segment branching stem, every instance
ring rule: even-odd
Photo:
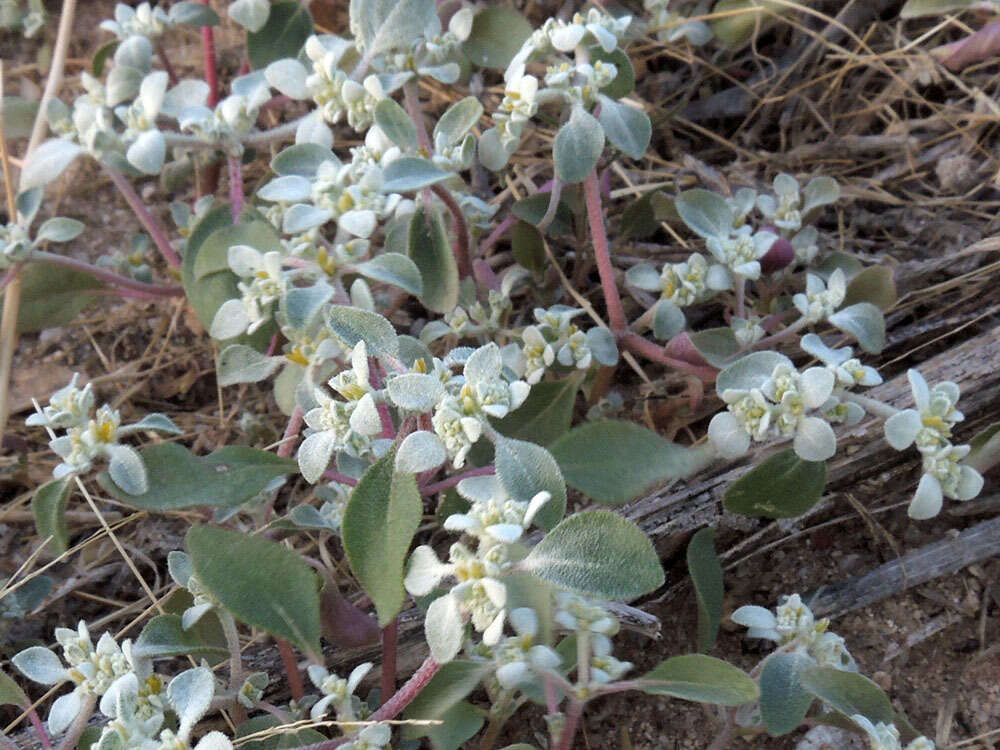
[[[479,476],[490,475],[495,473],[495,468],[492,464],[483,467],[472,469],[463,473],[420,488],[421,495],[426,496],[431,496],[455,486],[464,479]]]
[[[163,257],[170,266],[178,268],[182,265],[182,260],[171,245],[165,231],[157,219],[150,213],[130,182],[120,171],[106,164],[102,164],[106,172],[152,239]]]
[[[109,270],[69,257],[45,251],[33,250],[29,257],[29,261],[61,266],[85,273],[122,289],[134,290],[150,297],[169,297],[184,296],[183,287],[168,285],[148,284],[113,272]]]

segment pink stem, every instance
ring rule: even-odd
[[[577,731],[577,727],[582,713],[583,703],[575,700],[570,703],[566,714],[562,732],[556,745],[554,750],[570,750]]]
[[[443,185],[437,184],[430,187],[432,192],[445,204],[453,219],[456,240],[453,251],[457,263],[460,278],[466,278],[472,275],[472,250],[470,246],[470,238],[467,223],[460,207],[450,192]]]
[[[427,485],[420,489],[420,495],[429,496],[448,489],[455,486],[464,479],[474,477],[495,474],[495,468],[492,464],[487,466],[473,469],[458,475],[453,476],[439,482],[433,484]]]
[[[229,189],[233,223],[238,225],[243,208],[244,197],[243,192],[242,159],[240,155],[229,155],[227,161],[228,165],[229,183]]]
[[[282,442],[277,451],[277,455],[285,458],[290,457],[294,450],[296,439],[302,427],[304,415],[303,411],[301,407],[296,406],[293,411],[290,417],[283,436]]]
[[[394,695],[396,688],[398,639],[398,619],[394,619],[389,625],[382,629],[382,659],[381,692],[382,696]]]
[[[600,191],[596,171],[592,171],[584,181],[585,197],[589,225],[594,247],[594,254],[606,303],[611,331],[618,337],[627,330],[627,322],[617,288],[610,256],[600,196]]]
[[[295,655],[291,645],[288,641],[279,637],[275,636],[275,640],[285,669],[288,680],[290,692],[294,700],[298,701],[304,696],[305,692],[304,685]]]
[[[356,486],[358,482],[356,479],[332,470],[329,470],[323,473],[322,478],[328,481],[333,481],[350,486]]]
[[[643,356],[652,361],[667,365],[680,370],[696,375],[702,379],[710,382],[715,380],[718,370],[709,366],[700,366],[667,356],[663,347],[656,344],[633,332],[627,332],[620,339],[620,343],[634,353]]]
[[[39,735],[39,739],[42,745],[45,750],[52,750],[52,744],[47,732],[36,710],[32,709],[28,711],[29,719]]]
[[[183,296],[184,292],[182,287],[166,285],[147,284],[76,259],[44,251],[35,250],[28,259],[37,262],[61,266],[82,272],[121,288],[116,290],[124,296],[130,296],[147,299],[161,297]],[[135,293],[129,295],[126,290]]]
[[[516,216],[510,214],[498,224],[496,228],[480,243],[479,248],[481,254],[485,254],[518,220]]]
[[[366,719],[370,722],[378,722],[392,719],[398,715],[427,685],[442,666],[431,657],[427,657],[421,666],[399,690],[375,712]],[[351,737],[342,737],[296,748],[293,750],[332,750],[350,741]]]
[[[405,108],[417,130],[417,135],[420,146],[427,150],[428,154],[433,153],[433,148],[420,105],[418,90],[415,81],[408,81],[403,87]]]
[[[178,267],[182,266],[182,260],[172,247],[164,229],[155,218],[151,215],[127,178],[115,168],[105,165],[105,171],[129,205],[144,228],[149,234],[167,263],[173,267]]]
[[[205,25],[201,30],[203,54],[204,58],[205,79],[209,86],[208,106],[214,108],[219,100],[219,85],[216,60],[213,28]],[[210,0],[202,0],[203,5],[209,6]]]

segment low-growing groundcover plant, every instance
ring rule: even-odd
[[[698,653],[676,655],[643,675],[614,654],[622,606],[660,588],[665,574],[644,531],[612,510],[655,487],[749,452],[752,444],[777,444],[777,451],[730,486],[724,502],[729,512],[772,518],[801,516],[820,499],[839,431],[880,420],[889,446],[919,452],[923,469],[907,512],[918,521],[979,494],[984,481],[951,431],[961,420],[958,386],[909,372],[914,407],[901,410],[863,394],[882,378],[863,358],[885,347],[884,310],[895,301],[891,272],[827,247],[818,219],[840,196],[834,179],[777,174],[767,190],[648,192],[629,209],[633,222],[670,222],[696,249],[683,261],[615,270],[604,209],[615,160],[643,158],[653,124],[631,95],[635,77],[627,52],[631,41],[676,26],[687,40],[707,43],[724,28],[672,18],[664,3],[647,2],[647,19],[590,6],[532,29],[512,8],[412,0],[352,0],[349,27],[338,36],[317,32],[305,3],[235,0],[224,12],[246,31],[245,70],[230,81],[219,81],[212,34],[222,19],[205,3],[122,6],[102,26],[110,35],[73,101],[48,100],[40,114],[54,135],[27,156],[0,240],[0,262],[11,295],[28,274],[59,271],[70,302],[53,311],[27,293],[16,312],[25,331],[66,322],[99,291],[146,299],[184,295],[219,348],[217,375],[221,387],[268,381],[288,425],[275,452],[232,444],[203,457],[166,438],[184,435],[164,414],[123,426],[120,413],[75,377],[27,421],[47,430],[60,463],[32,500],[39,533],[55,555],[70,549],[64,510],[72,497],[98,491],[152,514],[195,507],[212,510],[167,560],[176,591],[132,640],[92,633],[86,622],[55,630],[56,649],[33,645],[12,657],[13,668],[32,682],[61,688],[37,728],[48,742],[107,750],[254,747],[370,748],[432,746],[493,748],[507,720],[529,702],[544,707],[551,749],[574,748],[584,708],[605,695],[631,690],[717,706],[719,748],[743,736],[782,736],[807,721],[851,728],[877,748],[933,748],[855,664],[844,642],[795,594],[768,608],[740,606],[731,619],[776,646],[750,673],[709,655],[722,615],[722,576],[710,528],[696,533],[687,552],[699,606]],[[33,226],[49,185],[78,157],[97,161],[139,217],[149,236],[94,266],[43,248],[96,229],[62,217]],[[712,383],[721,403],[703,440],[680,445],[616,416],[623,397],[609,388],[612,367],[638,359],[684,378],[693,412]],[[246,671],[240,628],[269,633],[282,656],[293,699],[279,706],[264,700],[279,675]],[[529,139],[552,164],[549,181],[511,206],[491,200]],[[400,612],[420,609],[429,655],[409,680],[397,685],[396,644]],[[205,79],[179,76],[162,37],[199,30],[205,45]],[[328,671],[320,643],[324,634],[332,647],[382,640],[382,664],[359,663],[344,675]],[[174,239],[135,191],[132,181],[149,176],[192,200],[173,202]],[[5,583],[3,603],[24,612],[48,593],[38,577]],[[564,279],[563,264],[581,281],[595,268],[603,303],[599,312]],[[429,130],[420,84],[448,91],[451,103]],[[336,571],[344,563],[365,596],[356,607],[338,589]],[[11,676],[0,674],[0,700],[23,707],[31,703]],[[309,485],[308,501],[288,508],[284,486]],[[579,391],[592,405],[583,424],[570,428]],[[294,551],[303,534],[319,541],[319,560]],[[265,161],[269,176],[250,186],[243,177]],[[569,486],[587,509],[567,515]],[[263,128],[262,111],[281,112],[281,124]],[[477,98],[485,79],[503,93]],[[629,320],[623,290],[641,310]],[[511,254],[492,252],[508,236]]]

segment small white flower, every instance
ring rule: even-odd
[[[835,312],[845,299],[846,293],[846,277],[842,269],[838,268],[831,274],[828,285],[822,278],[813,274],[807,274],[807,292],[794,295],[793,303],[808,323],[814,324],[826,319]]]
[[[321,720],[332,707],[339,721],[353,721],[359,719],[360,700],[353,694],[361,682],[374,665],[370,663],[364,663],[354,668],[346,680],[318,665],[309,665],[308,672],[310,679],[324,696],[312,706],[310,716],[314,722]]]

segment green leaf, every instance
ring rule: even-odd
[[[800,676],[804,670],[816,664],[812,659],[802,654],[779,654],[768,657],[760,675],[760,706],[762,717],[769,733],[775,737],[784,735],[798,728],[814,700],[813,696],[802,687]]]
[[[263,253],[270,251],[281,251],[283,248],[280,237],[270,223],[265,221],[250,221],[252,222],[223,227],[211,233],[199,248],[193,267],[194,280],[200,280],[209,275],[217,273],[230,273],[228,258],[229,248],[235,245],[247,245]]]
[[[395,356],[398,352],[398,342],[395,330],[390,322],[384,317],[376,313],[350,306],[335,305],[330,307],[328,314],[328,328],[345,342],[349,348],[353,348],[360,341],[365,341],[369,355],[376,357],[386,355]]]
[[[420,299],[424,306],[435,312],[444,313],[451,312],[458,303],[459,287],[459,276],[457,266],[442,219],[435,213],[420,206],[414,213],[410,223],[408,237],[408,255],[418,267],[423,283],[423,293]]]
[[[31,503],[37,533],[43,539],[52,537],[47,548],[53,556],[58,556],[67,550],[69,537],[65,514],[70,492],[71,478],[50,481],[38,488],[33,497]]]
[[[22,291],[17,323],[18,333],[30,333],[67,324],[95,299],[96,292],[105,286],[91,275],[65,267],[42,263],[27,263],[22,271]]]
[[[0,102],[0,108],[2,112],[5,137],[11,140],[30,136],[33,125],[39,106],[39,102],[16,96],[4,96]]]
[[[23,708],[31,704],[26,695],[14,680],[4,672],[0,670],[0,705],[11,705]]]
[[[313,23],[307,5],[293,0],[273,3],[265,26],[256,33],[248,33],[246,45],[247,56],[254,69],[262,69],[272,62],[286,58],[296,58],[309,36],[313,34]]]
[[[701,468],[706,460],[700,451],[676,445],[638,424],[613,419],[588,423],[574,428],[552,445],[552,452],[568,483],[592,499],[603,504],[620,505],[640,497],[651,488],[670,480],[685,477]]]
[[[462,700],[440,715],[439,720],[441,724],[426,728],[426,736],[435,750],[458,750],[464,746],[467,741],[477,734],[484,724],[487,713],[484,709]],[[404,731],[404,737],[409,735]]]
[[[532,33],[531,24],[519,13],[511,8],[500,5],[487,5],[476,14],[469,37],[462,45],[463,52],[476,65],[489,68],[505,69],[524,42]]]
[[[291,642],[313,658],[319,658],[320,623],[318,581],[311,568],[296,554],[280,544],[258,537],[209,526],[194,526],[186,534],[186,546],[199,581],[238,619]]]
[[[687,547],[686,556],[688,568],[695,589],[698,609],[698,651],[703,652],[710,650],[715,643],[721,618],[724,594],[723,573],[714,544],[714,530],[709,527],[700,530],[693,536]]]
[[[446,726],[451,724],[455,717],[450,715],[451,710],[475,689],[488,671],[488,666],[480,661],[454,660],[442,666],[427,685],[407,707],[402,716],[406,720],[435,721],[444,721]],[[439,747],[445,738],[440,734],[446,727],[406,726],[403,730],[403,738],[412,739],[426,736],[432,737]],[[454,738],[451,743],[445,742],[446,746],[457,748],[472,735],[460,739]],[[480,727],[482,723],[481,716],[479,722]]]
[[[420,296],[423,291],[423,284],[419,268],[409,257],[400,253],[390,252],[384,252],[363,263],[356,265],[355,269],[367,278],[385,283],[394,285],[415,296]]]
[[[228,654],[225,644],[207,642],[195,626],[186,630],[182,626],[182,617],[176,614],[162,614],[151,619],[143,629],[133,646],[133,652],[137,657],[154,659],[191,654]]]
[[[212,238],[213,233],[233,224],[231,207],[225,204],[212,208],[195,226],[187,240],[182,269],[182,281],[187,297],[199,320],[206,330],[210,328],[218,308],[225,302],[241,296],[237,286],[238,279],[228,268],[228,246],[219,241],[218,237]],[[263,326],[250,336],[241,336],[227,343],[243,343],[262,351],[267,347],[275,329],[273,323]],[[209,254],[216,256],[214,260],[202,262],[201,268],[206,269],[213,265],[221,269],[220,262],[225,262],[225,269],[199,277],[195,275],[195,266],[202,249],[207,243]],[[260,213],[248,207],[240,217],[242,223],[266,221]]]
[[[378,102],[375,109],[375,122],[391,141],[405,150],[415,150],[417,146],[417,132],[416,127],[406,111],[393,99],[387,97]]]
[[[448,179],[453,176],[452,172],[445,171],[426,159],[413,156],[403,156],[391,162],[384,170],[384,181],[380,188],[383,193],[404,193],[417,191]]]
[[[896,302],[897,294],[892,270],[885,266],[871,266],[856,274],[848,284],[843,306],[847,307],[860,302],[869,302],[883,311],[888,311]]]
[[[885,320],[881,310],[870,302],[860,302],[843,308],[827,318],[831,324],[854,337],[865,352],[872,353],[879,353],[884,349],[886,342],[886,329]]]
[[[713,14],[725,14],[712,20],[711,25],[713,33],[726,48],[733,50],[742,47],[750,42],[758,32],[762,32],[774,23],[777,18],[790,10],[783,3],[772,0],[718,0],[713,9]],[[745,11],[740,13],[733,11]]]
[[[297,175],[311,178],[315,176],[319,165],[325,161],[339,161],[329,148],[315,143],[301,143],[285,148],[273,158],[270,164],[272,170],[279,176],[286,176]]]
[[[22,168],[18,192],[27,190],[37,186],[43,186],[57,179],[68,166],[79,156],[83,153],[83,149],[78,145],[65,139],[57,138],[43,142],[26,160]]]
[[[316,744],[329,739],[316,730],[308,728],[290,732],[287,728],[276,734],[273,733],[261,739],[239,742],[239,750],[286,750]],[[264,714],[250,719],[240,724],[236,729],[235,738],[240,739],[258,733],[281,726],[282,722],[276,717],[268,714]]]
[[[732,230],[734,218],[732,210],[721,195],[700,188],[682,192],[676,197],[674,205],[683,222],[696,234],[706,239],[717,237],[727,237]]]
[[[566,504],[566,487],[559,467],[551,453],[541,446],[525,441],[508,438],[502,438],[495,443],[495,460],[496,472],[502,484],[514,499],[528,503],[538,492],[547,491],[552,497],[540,510],[535,518],[536,525],[543,529],[552,529],[564,516]]]
[[[655,193],[650,192],[630,203],[625,209],[621,216],[621,230],[626,237],[633,239],[645,239],[653,235],[659,227],[652,204],[652,198]]]
[[[395,453],[391,451],[368,469],[352,492],[344,513],[342,528],[343,545],[352,571],[375,605],[381,627],[389,624],[401,609],[405,598],[403,583],[405,560],[413,537],[421,519],[423,506],[414,475],[394,473]]]
[[[511,210],[516,217],[537,227],[545,216],[550,202],[550,193],[539,193],[527,197],[514,203]],[[553,236],[562,236],[572,232],[573,214],[565,200],[560,200],[553,220],[545,230],[546,234]]]
[[[590,48],[590,55],[592,62],[599,61],[615,65],[618,74],[608,85],[601,89],[600,93],[612,99],[621,99],[633,91],[635,87],[635,72],[629,56],[619,47],[609,53],[605,52],[598,44]]]
[[[370,57],[394,49],[410,50],[425,30],[437,21],[434,0],[350,0],[350,26],[366,55]]]
[[[512,252],[515,260],[523,267],[534,273],[540,273],[546,269],[547,259],[544,244],[544,240],[540,231],[531,224],[522,220],[518,220],[511,229],[510,238]]]
[[[519,408],[500,420],[493,422],[496,429],[504,436],[544,446],[548,446],[568,431],[571,423],[576,396],[583,375],[574,374],[561,380],[541,382],[533,386],[526,400]]]
[[[771,518],[791,518],[801,516],[818,502],[826,485],[827,470],[824,462],[805,461],[797,457],[793,449],[786,449],[771,457],[745,474],[726,488],[724,495],[724,507],[730,512],[751,516]]]
[[[270,356],[264,354],[251,347],[240,344],[235,344],[227,347],[220,353],[217,368],[217,377],[218,385],[222,387],[240,383],[258,382],[271,376],[286,360],[282,357]]]
[[[849,717],[860,713],[874,723],[894,723],[895,713],[887,696],[875,683],[862,675],[830,667],[815,666],[804,670],[800,674],[801,683],[803,688],[841,713]]]
[[[968,465],[982,473],[994,466],[1000,458],[1000,423],[992,423],[983,430],[975,435],[969,442],[971,450],[962,463]]]
[[[690,342],[702,357],[714,367],[725,367],[742,348],[730,326],[702,330],[688,335]]]
[[[519,567],[546,581],[591,595],[614,600],[629,600],[650,592],[662,585],[664,574],[655,550],[650,540],[634,523],[611,511],[594,511],[576,514],[562,521],[535,546]]]
[[[206,456],[196,456],[183,446],[176,443],[161,443],[143,449],[140,453],[146,467],[150,489],[142,495],[130,495],[113,484],[102,474],[99,478],[102,487],[117,499],[132,506],[149,510],[162,511],[201,506],[233,508],[252,499],[274,478],[298,471],[294,460],[280,457],[272,453],[242,446],[226,446]]]
[[[771,351],[762,351],[752,353],[740,358],[723,369],[718,375],[716,381],[716,391],[721,397],[728,389],[749,390],[762,388],[771,376],[775,368],[781,364],[792,365],[791,361],[784,355]]]
[[[440,141],[446,146],[453,146],[463,139],[466,134],[477,124],[483,113],[483,106],[477,98],[472,96],[467,96],[449,107],[440,118],[434,128],[433,133],[435,145]]]
[[[643,692],[656,695],[666,695],[691,701],[729,706],[737,706],[756,700],[759,694],[758,686],[747,674],[724,661],[703,654],[689,654],[670,658],[640,678]]]
[[[618,149],[631,158],[637,160],[643,158],[648,148],[651,136],[651,123],[647,114],[638,108],[617,102],[601,94],[599,98],[601,108],[598,119],[608,140]]]
[[[556,172],[561,179],[570,184],[582,182],[595,168],[604,148],[605,134],[600,122],[580,106],[574,106],[569,119],[558,131],[554,141],[553,154]]]
[[[907,0],[900,12],[900,18],[907,19],[930,15],[942,15],[956,11],[960,11],[980,4],[980,0]]]

